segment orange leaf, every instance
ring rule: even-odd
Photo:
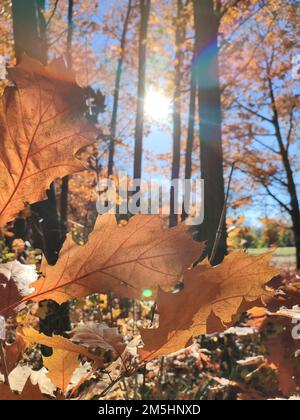
[[[160,291],[158,298],[158,307],[160,315],[160,324],[158,329],[141,330],[142,337],[145,347],[140,350],[140,356],[144,359],[150,360],[159,356],[167,355],[186,347],[191,341],[193,336],[207,333],[207,326],[209,318],[212,313],[221,320],[220,324],[230,325],[232,318],[246,302],[255,302],[266,293],[264,285],[279,272],[268,265],[273,255],[267,254],[256,257],[252,257],[242,252],[228,255],[222,264],[216,267],[211,267],[206,264],[187,272],[183,291],[173,294]]]
[[[56,266],[50,266],[44,259],[41,270],[44,276],[31,285],[36,291],[27,298],[37,302],[47,299],[51,299],[61,303],[73,298],[78,298],[97,293],[114,292],[120,296],[132,298],[142,298],[145,290],[153,297],[156,295],[158,287],[169,288],[178,282],[183,273],[202,252],[204,246],[192,240],[188,227],[183,224],[171,229],[165,229],[162,224],[162,219],[157,216],[145,216],[139,215],[132,217],[126,227],[120,227],[116,222],[115,216],[107,214],[98,218],[96,225],[86,245],[80,246],[74,243],[69,233]]]
[[[94,142],[96,137],[96,129],[83,116],[85,106],[84,97],[72,74],[66,71],[63,61],[57,60],[47,67],[24,55],[22,62],[16,67],[9,69],[8,74],[9,80],[15,84],[6,88],[0,106],[0,131],[1,135],[0,148],[0,226],[13,219],[16,214],[24,208],[24,203],[33,203],[46,198],[45,191],[54,179],[82,170],[84,165],[74,156],[78,150]]]
[[[22,328],[18,333],[26,342],[33,343],[37,343],[46,346],[51,347],[55,350],[63,350],[72,353],[76,354],[78,356],[79,354],[87,357],[88,358],[96,361],[102,363],[102,358],[92,354],[84,347],[73,343],[69,340],[61,336],[55,335],[50,337],[40,333],[32,328]]]
[[[43,357],[44,365],[49,371],[47,375],[55,385],[65,393],[71,380],[74,371],[79,365],[78,358],[78,354],[65,350],[58,349],[54,349],[51,357]]]

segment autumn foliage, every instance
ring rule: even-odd
[[[208,243],[196,241],[196,234],[183,222],[171,228],[162,216],[137,215],[121,220],[110,214],[94,217],[93,229],[81,235],[78,225],[67,234],[55,265],[49,264],[45,255],[29,264],[29,245],[22,242],[19,251],[16,242],[14,259],[0,264],[0,315],[5,319],[7,337],[0,334],[0,400],[90,399],[119,397],[117,388],[122,381],[129,381],[138,374],[144,375],[140,395],[143,399],[145,392],[146,372],[149,368],[148,379],[154,383],[152,397],[161,398],[166,396],[162,387],[163,363],[171,369],[186,369],[185,359],[191,360],[193,372],[211,383],[228,388],[228,400],[233,394],[236,399],[264,399],[290,396],[299,393],[299,337],[295,339],[292,331],[295,319],[299,322],[299,277],[286,278],[272,263],[273,252],[252,256],[243,250],[229,253],[217,266],[204,254]],[[31,216],[32,204],[45,200],[51,183],[91,167],[97,159],[93,153],[84,161],[96,141],[103,132],[88,112],[85,91],[78,85],[72,72],[66,68],[63,60],[55,60],[47,66],[25,55],[21,62],[8,70],[8,84],[1,98],[0,123],[0,227],[8,239],[13,231],[13,222]],[[67,303],[73,316],[70,331],[45,333],[41,329],[42,322],[51,315],[51,307],[60,308]],[[231,366],[228,358],[237,354],[244,345],[246,356]],[[258,374],[266,379],[265,390],[255,386]],[[218,351],[222,347],[227,355],[226,364]],[[194,388],[187,398],[200,397]],[[227,383],[222,376],[227,368]]]

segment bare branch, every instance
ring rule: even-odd
[[[273,124],[274,122],[273,120],[259,113],[260,112],[255,111],[250,108],[246,106],[241,104],[240,102],[236,101],[236,102],[241,108],[254,115],[261,119],[270,123]]]
[[[48,20],[45,25],[46,27],[47,29],[50,24],[53,18],[54,17],[58,6],[59,0],[56,0],[56,1],[51,14]]]

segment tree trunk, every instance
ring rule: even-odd
[[[211,254],[224,204],[225,199],[224,188],[223,165],[222,134],[221,123],[222,125],[221,100],[218,61],[218,20],[214,12],[213,4],[213,0],[194,0],[194,13],[196,33],[196,72],[199,100],[200,136],[200,152],[201,174],[205,184],[204,202],[205,218],[203,223],[199,228],[199,240],[203,240],[207,241],[207,247],[208,255],[212,255]],[[218,251],[215,259],[214,264],[220,263],[226,254],[226,225],[224,221],[221,239]]]
[[[292,215],[293,231],[295,239],[296,255],[296,261],[298,271],[300,268],[300,213],[298,208],[298,212],[293,213]]]
[[[129,0],[128,5],[127,12],[124,23],[121,40],[120,47],[120,56],[117,65],[115,84],[113,104],[113,109],[111,122],[110,129],[110,143],[109,147],[108,170],[108,176],[113,174],[114,161],[115,147],[115,142],[117,127],[118,108],[119,102],[120,87],[123,68],[125,52],[127,34],[132,8],[132,0]]]
[[[44,9],[44,0],[38,0],[37,4],[35,0],[13,0],[13,22],[15,45],[15,49],[17,62],[20,62],[23,52],[45,64],[47,61],[47,53],[46,28],[41,9],[39,11],[37,5]],[[56,200],[55,183],[52,183],[50,188],[47,193],[48,199],[42,202],[31,205],[32,212],[33,230],[33,246],[42,249],[49,264],[55,264],[63,241],[61,234],[61,225],[58,218]],[[54,333],[61,334],[70,330],[69,309],[68,303],[60,305],[52,301],[48,301],[48,313],[45,320],[40,320],[40,331],[50,336]],[[48,356],[52,354],[52,349],[42,346],[42,352],[44,356]]]
[[[287,179],[287,188],[290,198],[290,213],[292,221],[295,240],[296,252],[297,264],[297,268],[300,269],[300,211],[299,202],[295,180],[289,157],[288,147],[285,146],[280,125],[280,117],[278,112],[277,107],[273,85],[271,78],[269,76],[268,81],[269,86],[271,103],[273,112],[273,119],[272,119],[275,130],[275,133],[278,144],[281,157],[282,161],[285,171]]]
[[[67,233],[68,211],[68,206],[69,184],[69,176],[65,176],[62,181],[61,194],[61,206],[60,211],[61,223],[62,235],[64,239]],[[70,0],[68,2],[68,23],[67,46],[67,50],[66,54],[68,70],[72,70],[72,53],[73,31],[73,17],[74,1]]]
[[[37,59],[45,63],[46,61],[46,52],[42,50],[39,35],[38,11],[36,1],[34,0],[13,0],[12,3],[13,25],[16,58],[17,62],[20,62],[23,54],[25,53],[29,56]]]
[[[195,124],[196,108],[196,96],[197,92],[194,74],[195,51],[193,55],[191,76],[190,91],[190,101],[189,108],[188,129],[187,140],[185,156],[185,179],[190,181],[192,174],[192,155],[194,143]],[[188,215],[183,207],[182,216],[182,220],[185,221]]]
[[[17,63],[19,63],[24,53],[46,64],[47,60],[47,50],[42,42],[46,34],[41,33],[42,23],[39,19],[37,3],[35,0],[13,0],[12,4],[13,22],[14,37],[15,43],[15,51]],[[61,247],[61,237],[60,224],[58,218],[56,203],[55,185],[53,182],[47,194],[49,199],[31,206],[33,214],[33,226],[34,246],[43,249],[45,256],[50,264],[54,264],[57,260],[59,251]]]
[[[175,86],[173,102],[173,151],[172,170],[171,177],[172,181],[179,179],[180,171],[181,134],[181,95],[182,63],[183,56],[182,49],[182,42],[183,42],[185,33],[183,19],[183,5],[182,0],[177,0],[177,14],[176,19],[175,42],[176,55],[175,56],[175,73],[174,84]],[[177,207],[178,197],[178,191],[171,187],[170,196],[170,227],[176,226],[178,223],[178,214],[174,211]]]
[[[146,77],[146,62],[147,44],[148,26],[151,4],[151,0],[140,0],[140,10],[141,16],[139,40],[139,57],[138,80],[137,103],[136,123],[135,132],[134,168],[134,179],[141,179],[142,169],[143,140],[144,118],[144,105],[145,99]]]

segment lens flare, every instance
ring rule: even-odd
[[[171,108],[171,102],[168,97],[158,90],[150,89],[147,93],[145,99],[145,113],[148,118],[158,122],[162,122],[168,120],[170,114]]]

